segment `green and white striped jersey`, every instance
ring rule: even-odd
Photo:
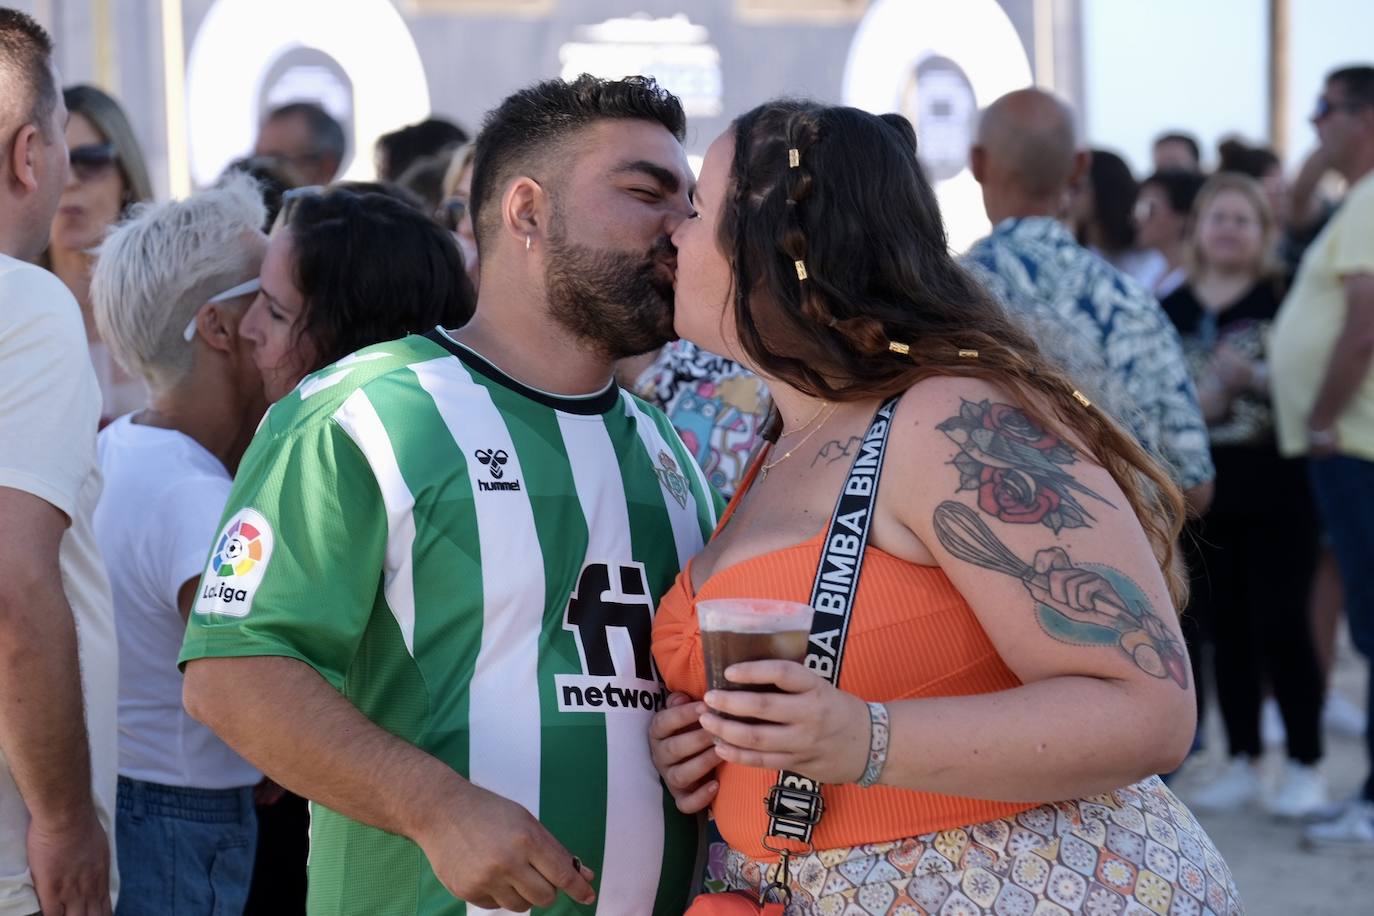
[[[367,348],[310,377],[270,410],[241,464],[191,618],[181,657],[283,655],[309,663],[375,723],[436,756],[474,783],[526,806],[568,849],[597,872],[598,903],[586,909],[562,895],[549,913],[681,914],[696,850],[696,822],[679,814],[650,762],[646,727],[665,697],[649,648],[656,601],[710,534],[719,505],[664,415],[613,385],[592,397],[566,398],[527,388],[440,331]],[[309,912],[336,914],[457,914],[466,911],[436,880],[423,853],[412,842],[313,806]]]

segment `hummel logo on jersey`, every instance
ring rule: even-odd
[[[493,478],[499,480],[504,474],[503,466],[509,461],[509,455],[503,450],[492,451],[479,449],[475,453],[475,457],[484,465],[488,466]]]
[[[477,480],[480,491],[518,491],[522,489],[518,480],[502,481],[505,472],[504,467],[509,461],[509,454],[503,449],[490,450],[480,449],[473,453],[478,461],[485,466],[493,479],[489,481],[481,479]]]

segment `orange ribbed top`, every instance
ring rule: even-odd
[[[990,693],[1021,685],[1001,659],[966,602],[939,568],[915,565],[871,546],[866,549],[841,670],[839,687],[868,701],[886,702],[905,699]],[[825,532],[821,532],[802,543],[749,559],[715,573],[693,596],[690,563],[660,602],[653,629],[653,654],[668,688],[700,699],[707,685],[694,600],[749,596],[808,603]],[[849,785],[824,785],[825,811],[812,839],[816,849],[830,849],[903,838],[1008,816],[1036,805],[982,800],[877,786],[867,789]],[[720,789],[713,808],[719,830],[732,847],[762,861],[776,859],[760,843],[768,824],[763,801],[778,772],[725,763],[718,770]],[[940,736],[932,733],[925,740],[938,743]]]

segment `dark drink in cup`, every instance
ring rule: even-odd
[[[806,655],[809,630],[786,631],[774,633],[756,633],[720,630],[701,632],[707,679],[708,689],[733,689],[763,691],[774,689],[768,685],[740,684],[726,681],[724,670],[737,663],[770,659],[782,659],[800,662]]]
[[[730,689],[763,692],[777,689],[769,685],[745,685],[727,681],[723,672],[732,665],[750,661],[778,659],[800,662],[806,657],[813,612],[810,606],[793,602],[764,599],[732,598],[697,602],[708,689]]]

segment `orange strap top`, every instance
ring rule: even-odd
[[[1019,686],[1021,681],[1006,667],[965,601],[939,568],[919,566],[869,545],[854,601],[839,687],[868,701],[886,702],[905,699],[989,693]],[[695,600],[739,596],[809,602],[824,536],[823,531],[801,543],[740,562],[715,573],[694,596],[690,562],[660,604],[653,627],[653,655],[668,687],[699,699],[705,694],[706,680]],[[816,849],[831,849],[905,838],[1004,817],[1031,808],[1035,804],[998,802],[877,786],[866,789],[850,784],[822,786],[826,808],[812,839]],[[764,862],[777,859],[760,844],[768,823],[763,799],[777,778],[777,771],[726,763],[718,767],[719,792],[712,809],[723,837],[735,849]],[[765,455],[760,455],[719,523],[723,527],[754,478]],[[928,741],[940,741],[939,734],[926,736]]]

